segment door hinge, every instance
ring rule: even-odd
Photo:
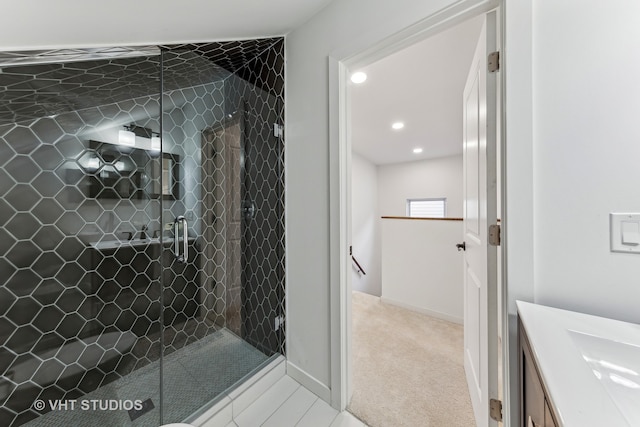
[[[490,415],[491,418],[496,421],[501,422],[503,421],[502,412],[502,403],[500,400],[496,399],[490,399],[489,405]]]
[[[500,67],[500,55],[498,51],[496,51],[491,53],[488,56],[488,70],[491,74],[492,73],[499,71]]]
[[[282,138],[284,134],[284,128],[282,125],[275,123],[273,125],[273,131],[274,137],[278,138]]]
[[[494,224],[489,226],[488,235],[488,241],[491,246],[500,246],[501,240],[501,230],[500,225],[496,224]]]

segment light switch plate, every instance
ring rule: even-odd
[[[640,240],[640,213],[610,213],[610,248],[611,252],[631,253],[640,253],[640,244],[634,243]]]

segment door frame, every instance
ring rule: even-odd
[[[330,398],[332,406],[341,411],[346,409],[352,393],[351,344],[351,268],[349,249],[351,242],[351,172],[350,105],[348,85],[348,71],[365,66],[473,17],[493,10],[497,11],[497,30],[500,52],[504,52],[505,41],[504,32],[505,25],[504,0],[463,0],[430,16],[390,37],[368,46],[361,46],[353,51],[337,50],[328,57],[329,91],[329,105],[330,215],[330,255]],[[517,395],[514,390],[510,390],[508,349],[509,341],[506,283],[506,238],[501,244],[501,279],[498,285],[498,292],[502,301],[498,315],[501,323],[502,347],[502,376],[503,420],[513,419],[511,412],[518,411],[517,405],[511,408],[511,397]],[[504,57],[500,57],[502,77],[498,89],[498,120],[500,155],[497,167],[502,171],[506,171],[506,138]],[[500,215],[503,232],[507,222],[506,211],[506,178],[504,173],[500,173]]]

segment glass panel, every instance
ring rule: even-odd
[[[174,47],[164,51],[163,146],[165,151],[174,155],[179,164],[180,194],[176,200],[163,202],[165,225],[170,239],[174,239],[177,220],[178,248],[170,247],[163,258],[164,298],[163,423],[191,420],[204,408],[284,349],[284,250],[282,141],[271,133],[274,123],[282,123],[281,99],[249,82],[251,67],[236,69],[234,73],[218,64],[224,49],[212,44]],[[184,262],[184,223],[188,224],[187,262]],[[277,50],[271,41],[273,57],[282,55],[281,44]]]
[[[0,287],[0,426],[159,425],[160,291],[160,245],[159,238],[161,202],[160,187],[161,156],[141,130],[159,133],[159,56],[151,56],[79,61],[77,55],[71,63],[3,67],[0,79]],[[130,410],[150,398],[156,408],[133,423]],[[137,130],[132,140],[121,139],[120,131]]]
[[[240,188],[242,217],[241,236],[241,287],[240,291],[241,321],[241,335],[244,340],[267,354],[284,353],[284,201],[283,140],[274,136],[274,124],[281,124],[283,120],[282,98],[234,75],[228,82],[228,101],[233,107],[233,111],[245,111],[245,128],[242,133],[243,146],[242,157],[243,175]],[[272,68],[273,63],[264,65]]]
[[[14,52],[6,55],[14,66],[3,66],[0,76],[0,412],[0,425],[11,427],[77,425],[153,426],[190,419],[273,357],[284,352],[284,248],[283,139],[272,134],[273,124],[283,124],[283,39],[254,40],[162,47],[162,56],[139,56],[143,51],[126,48],[40,52],[33,55]],[[40,63],[54,54],[65,63]]]

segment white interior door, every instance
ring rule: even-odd
[[[473,408],[478,427],[497,426],[496,422],[490,419],[489,412],[490,399],[498,399],[497,380],[498,358],[497,321],[497,287],[496,283],[497,265],[496,247],[488,245],[488,227],[497,222],[496,183],[496,73],[487,72],[487,55],[496,49],[496,17],[494,12],[486,16],[468,76],[463,96],[464,116],[463,151],[464,173],[464,240],[465,244],[464,269],[464,365]]]

